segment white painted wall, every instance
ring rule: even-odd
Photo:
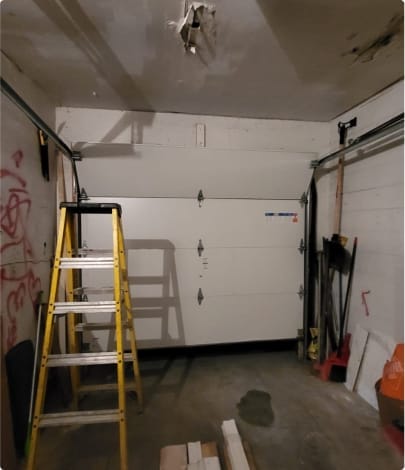
[[[55,178],[54,151],[50,145],[50,181],[48,182],[42,177],[36,129],[24,115],[1,93],[1,204],[0,209],[1,221],[1,311],[3,326],[3,347],[5,351],[22,340],[34,337],[34,301],[39,290],[43,290],[46,298],[48,294],[50,260],[53,254],[53,245],[55,226]],[[54,127],[55,117],[55,106],[39,88],[2,55],[2,76],[50,126]]]
[[[404,273],[403,269],[404,255],[404,195],[403,191],[404,175],[404,153],[403,142],[395,138],[383,139],[364,147],[361,152],[353,152],[346,156],[342,218],[342,233],[350,238],[348,247],[351,251],[354,237],[358,236],[358,248],[351,300],[348,332],[355,333],[356,324],[372,333],[368,343],[364,364],[359,380],[359,392],[371,403],[376,406],[374,383],[381,376],[383,363],[391,356],[392,349],[396,342],[403,342],[404,320]],[[354,138],[366,132],[374,127],[403,112],[403,81],[386,90],[359,106],[330,122],[330,151],[338,149],[337,125],[339,121],[346,121],[357,115],[358,125],[349,131],[348,138]],[[330,171],[319,179],[318,192],[322,200],[319,213],[321,226],[319,237],[324,236],[330,237],[332,233],[336,184],[336,167],[330,164]],[[367,317],[361,296],[362,291],[371,291],[366,297],[370,315]]]

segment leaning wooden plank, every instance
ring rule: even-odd
[[[235,420],[229,420],[222,423],[222,430],[228,455],[232,470],[249,470],[249,466],[243,447],[236,425]]]
[[[351,346],[351,351],[347,371],[347,376],[345,386],[350,390],[354,390],[357,379],[363,358],[364,358],[364,353],[369,336],[369,332],[358,325],[357,325],[354,333]]]
[[[187,445],[188,459],[188,463],[190,464],[196,463],[202,460],[202,454],[201,443],[202,442],[199,441],[195,442],[189,442]]]
[[[187,467],[187,448],[185,444],[181,445],[174,445],[165,447],[160,450],[160,470],[185,470]]]

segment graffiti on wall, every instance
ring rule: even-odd
[[[18,150],[11,157],[11,169],[4,168],[0,169],[0,174],[2,189],[0,208],[0,222],[2,234],[0,253],[2,262],[0,276],[3,307],[5,314],[3,318],[6,351],[16,344],[18,333],[18,319],[24,312],[33,311],[38,294],[41,288],[40,279],[35,273],[35,267],[34,256],[28,232],[30,214],[32,202],[27,186],[27,182],[23,177],[21,173],[24,155],[22,151]]]

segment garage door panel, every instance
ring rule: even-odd
[[[298,201],[226,200],[205,200],[199,208],[197,200],[187,199],[168,199],[92,198],[93,202],[115,202],[121,204],[123,212],[122,221],[127,246],[139,249],[170,248],[185,248],[196,249],[200,238],[205,246],[220,247],[245,246],[249,247],[264,246],[298,247],[297,242],[302,236],[303,210]],[[96,242],[99,244],[110,240],[111,224],[109,216],[89,216],[89,228],[93,233],[97,226],[103,225],[103,239]],[[297,214],[297,217],[278,215],[283,213]]]
[[[303,257],[297,249],[303,233],[302,209],[297,201],[231,200],[205,200],[199,208],[197,200],[145,199],[122,198],[112,200],[122,205],[124,234],[128,257],[129,282],[133,303],[138,344],[140,348],[290,338],[295,337],[302,323],[302,303],[297,294],[303,275]],[[111,245],[111,217],[97,216],[84,223],[84,235],[89,247],[104,248]],[[92,285],[105,284],[104,274],[91,273]],[[200,257],[197,251],[198,242],[201,238],[204,248]],[[204,297],[200,306],[196,298],[200,288]],[[111,202],[111,198],[97,198],[93,202]],[[105,344],[112,339],[104,336]]]
[[[188,313],[184,318],[186,345],[199,344],[208,344],[277,339],[287,339],[297,337],[297,328],[301,328],[301,302],[298,298],[287,294],[271,295],[261,295],[217,296],[206,296],[200,306],[191,298],[183,299],[182,309]]]
[[[229,200],[205,200],[198,212],[198,224],[201,228],[202,239],[204,246],[211,247],[267,247],[271,246],[292,247],[298,247],[297,242],[302,236],[303,210],[298,201]],[[269,217],[268,213],[278,214],[283,213],[297,214],[297,217],[275,215]]]
[[[115,147],[114,158],[97,158],[105,153],[105,146],[91,143],[90,147],[81,145],[81,152],[85,157],[80,163],[79,169],[82,183],[91,197],[101,197],[106,195],[110,197],[152,198],[156,197],[179,198],[185,197],[190,198],[196,197],[198,189],[203,188],[208,197],[241,198],[247,197],[274,199],[299,199],[304,189],[308,187],[312,173],[309,162],[315,158],[317,154],[280,151],[259,151],[218,149],[188,148],[179,147],[173,148],[154,146],[135,146]],[[98,178],[94,178],[94,168],[96,164]]]
[[[201,227],[197,224],[198,220],[197,214],[198,204],[197,200],[179,199],[174,200],[170,199],[155,198],[151,199],[129,199],[125,198],[115,200],[122,205],[123,213],[123,226],[126,239],[143,239],[144,248],[150,248],[159,247],[159,239],[161,247],[184,248],[192,248],[197,246],[198,239],[201,235]]]
[[[143,297],[152,289],[156,292],[164,293],[168,295],[179,296],[188,295],[198,290],[200,278],[200,274],[201,258],[199,258],[196,249],[188,250],[184,249],[176,250],[172,249],[164,250],[145,250],[129,250],[128,255],[129,281],[133,295]]]
[[[288,248],[223,248],[219,249],[208,249],[204,252],[206,256],[201,259],[201,277],[200,282],[206,291],[213,295],[230,294],[291,293],[297,292],[302,278],[302,259],[297,249]]]

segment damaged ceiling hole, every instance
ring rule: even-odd
[[[195,12],[195,13],[192,24],[191,25],[192,28],[198,29],[200,26],[200,22],[198,18],[197,17],[197,12]]]
[[[197,49],[201,43],[201,37],[202,35],[206,41],[210,38],[215,38],[215,6],[206,4],[199,2],[193,2],[189,4],[186,0],[184,18],[179,22],[178,31],[183,41],[185,50],[194,54],[197,54]]]

